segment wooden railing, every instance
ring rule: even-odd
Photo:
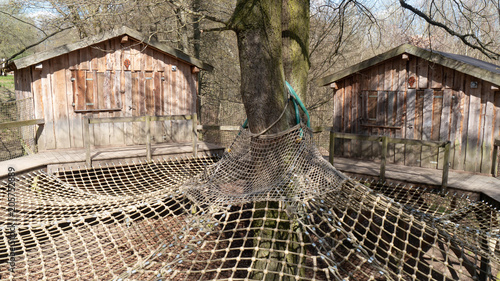
[[[196,113],[192,115],[181,115],[159,116],[149,116],[127,117],[96,118],[92,118],[84,117],[84,144],[86,151],[86,164],[90,167],[92,162],[90,148],[90,124],[112,123],[135,122],[145,122],[146,140],[146,157],[149,162],[152,158],[151,151],[151,121],[159,121],[182,120],[191,120],[193,129],[192,131],[193,135],[192,139],[193,147],[193,154],[196,158],[198,153],[197,144],[198,139],[197,126],[197,115]]]
[[[330,132],[329,151],[329,162],[333,165],[335,150],[335,139],[345,139],[366,141],[381,142],[381,159],[379,176],[381,180],[385,180],[385,176],[387,160],[388,143],[410,145],[414,145],[434,147],[443,148],[444,150],[443,163],[448,163],[443,165],[442,179],[441,184],[441,189],[445,191],[448,185],[449,163],[451,142],[447,141],[443,142],[406,139],[398,138],[392,138],[385,136],[372,136],[364,135],[333,132],[333,127],[326,127],[319,126],[311,128],[315,133],[324,132]],[[199,125],[197,130],[209,130],[232,131],[236,131],[240,129],[240,126]]]
[[[433,147],[444,148],[442,179],[441,186],[442,191],[446,191],[448,184],[448,178],[450,162],[449,163],[451,142],[449,141],[440,142],[397,138],[393,138],[385,136],[373,136],[334,132],[330,131],[329,162],[333,165],[334,161],[335,147],[335,139],[344,139],[364,141],[381,142],[380,163],[380,169],[379,176],[382,181],[386,180],[385,174],[386,170],[388,146],[389,142],[395,144],[412,145]]]
[[[0,129],[7,129],[23,127],[25,126],[38,125],[38,127],[35,133],[34,139],[35,145],[37,144],[43,130],[43,127],[45,123],[44,119],[31,119],[33,120],[17,121],[1,123],[0,124]],[[30,154],[33,154],[37,151],[32,151],[29,147],[23,144],[24,149]]]

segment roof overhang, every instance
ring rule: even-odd
[[[424,49],[409,44],[405,44],[381,54],[332,74],[318,79],[315,83],[319,86],[326,86],[365,69],[387,60],[406,53],[441,65],[475,77],[492,83],[496,85],[500,85],[500,67],[492,64],[469,57]]]
[[[78,42],[64,45],[58,47],[47,51],[37,53],[12,61],[7,64],[7,68],[11,70],[22,69],[39,63],[55,57],[69,53],[76,50],[82,49],[113,38],[126,35],[140,42],[142,42],[160,51],[175,57],[187,63],[195,66],[201,69],[209,71],[214,70],[212,65],[205,63],[198,59],[188,55],[181,51],[168,46],[162,43],[154,41],[149,37],[144,35],[137,31],[127,27],[122,27],[117,29],[84,39]]]

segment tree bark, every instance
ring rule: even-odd
[[[283,62],[286,81],[289,82],[303,102],[305,103],[306,99],[308,74],[310,66],[309,55],[309,31],[310,5],[309,0],[282,0],[282,28]]]
[[[238,44],[241,75],[241,94],[248,120],[249,130],[254,133],[277,133],[285,130],[295,123],[292,106],[286,106],[288,95],[285,89],[285,78],[297,89],[301,97],[305,96],[309,63],[308,58],[309,0],[255,0],[251,1],[239,0],[228,26],[236,32]],[[304,275],[300,265],[302,261],[298,255],[303,249],[299,245],[300,230],[294,221],[284,212],[282,204],[275,202],[256,202],[254,207],[258,210],[254,215],[254,241],[256,261],[252,265],[253,270],[249,278],[261,280],[292,280],[294,276]],[[281,277],[277,272],[285,273]]]
[[[236,32],[238,44],[241,75],[241,93],[251,132],[256,133],[262,132],[279,119],[276,125],[269,129],[268,133],[275,133],[287,129],[289,113],[285,113],[280,120],[280,116],[284,110],[286,102],[282,53],[281,15],[282,5],[280,1],[270,0],[255,0],[251,1],[239,0],[234,13],[230,21],[230,28]]]

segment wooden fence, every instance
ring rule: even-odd
[[[329,161],[333,166],[334,161],[335,147],[335,138],[364,141],[381,142],[380,160],[380,169],[379,176],[382,181],[385,181],[385,173],[386,169],[388,145],[389,143],[407,145],[413,145],[443,148],[444,150],[442,179],[442,183],[441,187],[444,192],[447,189],[449,168],[450,164],[450,150],[451,142],[449,141],[442,142],[434,141],[428,141],[397,138],[393,138],[385,136],[372,136],[356,134],[342,133],[334,132],[330,131],[330,138]]]
[[[193,129],[192,131],[193,135],[192,139],[193,145],[193,155],[197,158],[197,143],[198,139],[197,126],[197,115],[196,113],[192,115],[179,115],[157,116],[122,117],[100,118],[84,118],[84,146],[86,150],[86,164],[91,167],[91,156],[90,149],[91,145],[90,136],[90,124],[114,123],[131,122],[145,122],[146,138],[146,157],[149,162],[152,158],[151,151],[151,121],[158,121],[181,120],[191,120]]]

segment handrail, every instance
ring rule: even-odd
[[[20,127],[35,125],[39,125],[35,133],[34,140],[35,144],[37,144],[40,137],[45,123],[44,119],[30,119],[32,120],[16,121],[0,123],[0,129],[6,129]],[[28,154],[34,154],[34,150],[33,152],[28,146],[23,143],[22,145],[28,152]]]
[[[147,116],[121,117],[98,118],[94,118],[84,117],[84,144],[86,151],[86,164],[91,167],[92,161],[90,153],[90,124],[114,123],[133,122],[145,122],[146,132],[146,157],[149,162],[152,158],[151,151],[151,121],[185,120],[191,120],[193,127],[192,134],[193,132],[193,154],[196,158],[198,153],[197,148],[197,142],[198,138],[197,127],[197,114],[195,113],[191,115],[175,115],[153,116],[145,115]]]
[[[16,121],[10,122],[0,123],[0,129],[4,129],[16,127],[20,127],[32,125],[42,125],[45,123],[44,119],[32,119],[34,120]]]
[[[412,145],[428,146],[433,147],[444,148],[444,157],[443,161],[444,163],[443,168],[441,189],[444,193],[447,189],[448,183],[450,149],[451,143],[450,141],[431,141],[397,138],[393,138],[385,136],[374,136],[355,134],[334,132],[330,129],[330,138],[329,161],[333,166],[335,147],[335,138],[370,141],[377,142],[382,142],[381,159],[379,178],[383,181],[385,180],[386,163],[387,155],[388,143]]]

